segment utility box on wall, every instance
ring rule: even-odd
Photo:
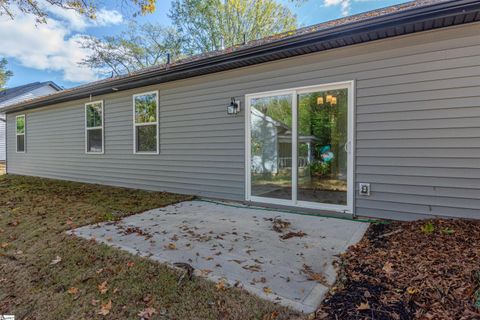
[[[362,196],[370,196],[370,183],[359,183],[359,194]]]

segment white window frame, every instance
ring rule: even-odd
[[[15,130],[16,136],[15,134],[16,140],[16,153],[26,153],[26,136],[27,130],[26,115],[24,114],[20,115],[17,115],[15,118]],[[24,119],[24,133],[22,134],[18,134],[17,129],[17,119],[23,117]],[[24,136],[24,147],[23,151],[19,151],[18,148],[18,136],[19,136],[22,135]]]
[[[102,100],[96,100],[98,101],[94,101],[86,103],[85,103],[84,107],[85,117],[84,125],[85,129],[85,154],[104,154],[105,150],[104,126],[104,101]],[[101,104],[102,120],[102,124],[101,126],[93,127],[87,127],[87,107],[90,105],[94,104],[98,104],[99,103]],[[97,130],[99,129],[103,130],[102,131],[102,151],[88,151],[88,131],[91,130]]]
[[[139,93],[132,96],[133,112],[133,154],[159,155],[159,92],[157,89],[156,91],[152,91]],[[149,95],[154,94],[156,95],[156,122],[141,123],[137,124],[136,121],[135,98],[139,96]],[[150,152],[152,151],[137,151],[136,127],[141,126],[146,126],[149,125],[156,125],[156,151]]]
[[[340,212],[353,214],[355,203],[355,173],[354,175],[355,148],[355,80],[321,84],[312,86],[298,87],[294,88],[249,94],[245,95],[246,104],[245,113],[245,196],[246,201],[279,205]],[[347,145],[348,153],[347,166],[348,170],[347,179],[347,205],[338,205],[303,201],[299,201],[296,196],[298,183],[297,170],[292,170],[292,199],[278,199],[251,195],[251,100],[256,98],[269,97],[273,95],[292,95],[292,167],[297,168],[298,154],[297,142],[298,131],[297,133],[298,109],[296,95],[303,93],[309,93],[319,91],[337,90],[335,89],[348,89],[348,138]]]

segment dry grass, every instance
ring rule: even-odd
[[[0,175],[4,175],[6,172],[5,173],[6,169],[5,162],[0,161]]]
[[[288,310],[256,298],[238,289],[232,288],[219,290],[213,283],[198,278],[178,284],[179,274],[164,265],[103,245],[66,235],[65,231],[72,228],[101,221],[109,220],[188,199],[186,196],[109,187],[27,177],[2,175],[0,182],[0,314],[15,314],[17,319],[139,319],[138,313],[148,308],[155,311],[151,319],[290,319],[296,316]],[[107,316],[97,314],[110,300],[113,304]],[[60,262],[51,264],[58,257],[62,258]],[[104,293],[100,292],[103,287],[108,290]]]

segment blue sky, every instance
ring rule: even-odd
[[[9,62],[8,68],[13,71],[14,75],[7,84],[8,88],[36,81],[46,81],[51,80],[66,88],[78,85],[93,80],[97,77],[93,71],[78,66],[78,62],[87,54],[84,49],[79,48],[77,41],[78,36],[87,34],[97,36],[116,34],[125,28],[128,23],[128,17],[124,17],[114,6],[108,6],[115,1],[105,1],[98,20],[93,22],[72,13],[49,7],[51,18],[46,25],[36,26],[32,17],[18,15],[14,22],[4,16],[0,16],[0,38],[2,42],[0,49],[0,57],[6,57]],[[302,5],[297,5],[288,0],[279,0],[290,8],[297,16],[299,26],[305,26],[339,18],[343,16],[359,13],[404,2],[395,0],[305,0]],[[171,24],[167,15],[170,8],[170,0],[158,0],[156,12],[147,16],[137,18],[140,22],[145,21],[159,22],[165,25]]]

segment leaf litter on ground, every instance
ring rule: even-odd
[[[441,320],[460,319],[480,319],[480,308],[475,307],[476,302],[480,305],[480,221],[460,219],[435,219],[427,221],[399,222],[372,224],[364,237],[358,244],[351,247],[341,257],[338,280],[316,313],[316,319],[348,320],[353,319],[397,319],[401,320],[412,319],[437,319]]]
[[[114,211],[116,219],[185,200],[192,200],[188,196],[37,178],[11,175],[0,176],[0,206],[3,210],[0,222],[0,243],[9,243],[5,248],[0,248],[0,314],[10,313],[19,315],[23,319],[43,319],[47,314],[50,319],[65,319],[73,316],[80,319],[97,319],[104,316],[110,320],[139,319],[138,313],[150,306],[158,311],[151,319],[164,319],[167,314],[169,319],[251,319],[275,312],[280,314],[279,320],[301,316],[296,312],[253,296],[232,286],[225,286],[225,290],[217,290],[215,284],[199,277],[179,284],[180,272],[164,265],[93,241],[80,239],[65,233],[72,228],[101,223]],[[147,230],[131,229],[132,236],[148,237]],[[103,296],[98,290],[97,286],[107,280],[109,289]],[[212,236],[200,233],[198,241],[208,241]],[[68,294],[67,290],[73,286],[78,287],[77,294]],[[148,295],[156,298],[146,302],[141,299]],[[121,222],[106,222],[110,226],[119,226]],[[22,251],[22,255],[17,257],[12,254]],[[75,223],[65,223],[70,220]]]

